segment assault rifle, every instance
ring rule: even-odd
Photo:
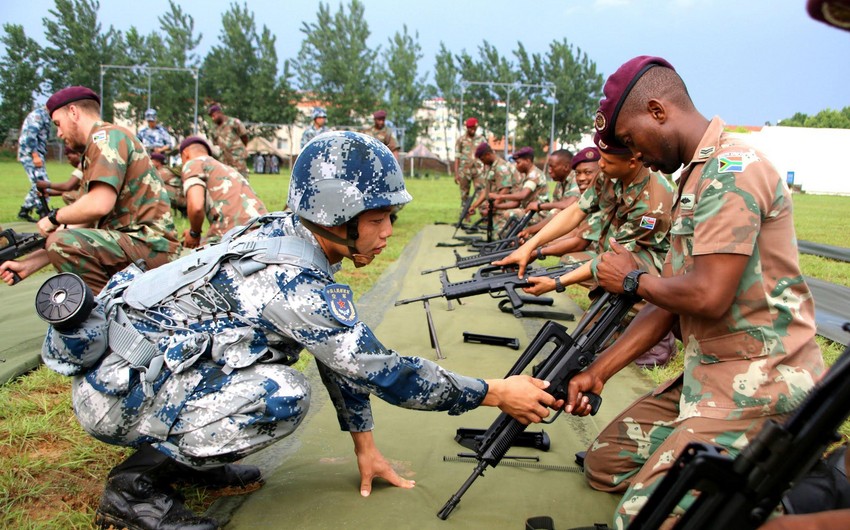
[[[16,259],[32,252],[45,246],[45,238],[39,234],[33,233],[18,233],[11,229],[6,229],[0,232],[0,258],[0,265],[4,262]],[[13,272],[13,285],[22,280],[17,274]]]
[[[424,270],[420,273],[424,275],[436,272],[443,271],[455,268],[463,269],[486,266],[490,264],[491,262],[505,258],[513,252],[516,248],[509,248],[500,251],[489,253],[476,254],[468,256],[460,256],[455,250],[456,263],[431,269]]]
[[[505,377],[521,374],[547,344],[553,343],[554,348],[549,355],[532,369],[533,376],[551,383],[546,391],[558,399],[566,399],[568,385],[571,379],[589,365],[598,351],[606,344],[637,299],[627,295],[613,295],[606,293],[597,299],[581,320],[572,336],[566,332],[566,328],[552,321],[547,321]],[[482,476],[487,467],[496,467],[517,438],[527,427],[503,411],[485,432],[476,452],[477,466],[469,477],[437,514],[439,518],[445,520],[457,505],[464,494],[478,477]],[[601,397],[588,393],[592,410],[591,414],[595,414],[601,404]],[[543,423],[552,423],[560,414],[560,409],[550,420]]]
[[[699,492],[697,499],[678,521],[674,528],[693,530],[746,530],[758,528],[772,512],[787,489],[812,467],[829,445],[839,439],[835,432],[850,414],[850,346],[844,352],[788,420],[783,425],[769,419],[755,438],[733,459],[716,447],[700,443],[689,443],[628,528],[633,529],[656,529],[661,525],[685,495],[693,489]],[[850,323],[844,323],[843,329],[850,333]]]
[[[476,241],[470,245],[480,253],[485,253],[494,252],[510,248],[514,248],[519,246],[519,240],[518,235],[529,223],[535,212],[528,212],[521,218],[510,218],[499,234],[499,238],[495,240],[486,242]]]
[[[500,267],[485,267],[476,272],[472,279],[451,283],[448,279],[446,271],[442,271],[441,276],[442,292],[396,301],[395,306],[442,297],[450,301],[472,296],[483,294],[500,295],[493,298],[506,296],[512,307],[514,315],[518,318],[522,316],[520,309],[527,303],[541,305],[549,305],[553,303],[552,299],[532,296],[523,296],[517,293],[516,289],[530,286],[529,277],[544,277],[556,278],[576,268],[578,265],[561,265],[547,268],[526,268],[526,277],[518,278],[516,269],[504,269]]]

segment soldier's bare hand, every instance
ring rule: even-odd
[[[183,235],[183,246],[187,248],[197,248],[200,243],[200,238],[194,237],[191,234],[189,229],[185,229]]]
[[[568,398],[564,411],[577,416],[585,416],[590,414],[592,409],[587,395],[588,391],[600,396],[605,383],[591,371],[587,370],[578,374],[571,379],[568,385]]]
[[[624,247],[611,238],[610,243],[612,250],[601,255],[597,267],[597,280],[600,286],[606,291],[617,294],[623,292],[623,281],[628,273],[639,268],[633,254]]]
[[[504,379],[488,380],[488,392],[481,404],[488,406],[496,406],[501,410],[513,417],[522,424],[537,423],[549,415],[549,408],[557,406],[557,402],[554,397],[544,390],[550,386],[548,382],[525,375],[516,375]]]
[[[368,497],[372,490],[372,483],[375,478],[381,478],[398,487],[407,489],[415,487],[415,481],[404,479],[396,472],[379,451],[376,446],[371,432],[352,432],[351,435],[354,442],[358,465],[361,477],[360,492],[363,497]]]
[[[493,261],[491,265],[501,266],[514,265],[518,265],[518,277],[521,278],[525,275],[526,266],[531,260],[531,253],[533,249],[527,248],[525,246],[521,246],[513,252],[501,260]]]
[[[524,287],[522,291],[537,296],[555,290],[555,281],[553,278],[545,277],[530,277],[527,281],[533,285],[528,287]]]

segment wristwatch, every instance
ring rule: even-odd
[[[55,227],[59,227],[61,223],[58,222],[56,217],[59,210],[58,208],[52,210],[48,213],[47,218]]]
[[[626,294],[636,294],[639,284],[639,278],[641,275],[646,273],[646,271],[640,270],[634,270],[629,273],[625,276],[623,283],[623,289]]]
[[[535,252],[535,257],[537,260],[541,260],[545,259],[545,256],[543,255],[542,248],[544,247],[540,246],[542,247],[538,247]]]
[[[561,293],[565,291],[565,286],[561,283],[560,278],[561,277],[556,277],[555,280],[555,291],[559,293]]]
[[[197,232],[191,229],[189,231],[189,235],[193,238],[200,238],[201,234],[200,232]]]

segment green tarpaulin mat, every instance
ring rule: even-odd
[[[312,404],[307,419],[294,435],[246,459],[262,467],[267,484],[249,495],[221,499],[208,513],[228,522],[226,529],[286,528],[319,529],[341,528],[372,529],[524,528],[526,518],[550,514],[558,530],[610,521],[619,497],[591,490],[576,471],[497,466],[478,478],[446,522],[435,514],[473,471],[474,462],[456,462],[457,454],[470,451],[453,441],[457,428],[486,428],[496,417],[499,410],[486,406],[460,416],[400,409],[372,398],[376,425],[374,435],[379,448],[402,476],[416,480],[416,488],[407,491],[378,482],[369,498],[359,496],[359,475],[349,433],[340,432],[334,410],[313,366],[307,371],[313,385]],[[437,359],[431,344],[422,303],[393,307],[395,300],[440,291],[439,275],[420,275],[421,270],[454,262],[451,249],[435,247],[437,242],[450,240],[452,229],[443,225],[425,228],[369,292],[358,300],[358,312],[386,346],[405,354]],[[450,312],[444,299],[431,300],[431,309],[444,360],[438,361],[443,367],[463,374],[487,378],[503,377],[545,321],[536,317],[519,319],[498,309],[496,300],[484,295],[464,299],[462,306],[453,301]],[[651,385],[631,366],[611,380],[603,393],[603,403],[599,415],[582,419],[563,415],[550,425],[529,427],[530,431],[544,430],[552,441],[548,453],[529,448],[513,448],[509,454],[539,457],[539,466],[574,466],[574,453],[585,450],[600,428]],[[521,350],[463,342],[462,331],[519,338]],[[544,309],[549,316],[571,316],[581,312],[565,295],[556,295],[556,305]],[[449,271],[451,281],[467,279],[471,271]],[[576,323],[563,320],[568,327]]]

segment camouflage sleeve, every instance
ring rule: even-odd
[[[129,156],[129,146],[130,140],[125,133],[117,129],[99,129],[92,134],[91,140],[85,153],[85,157],[89,162],[85,170],[88,186],[93,182],[106,183],[115,189],[116,193],[120,193],[125,181]]]
[[[582,193],[574,177],[570,176],[565,183],[563,190],[562,199],[571,198],[575,198],[577,199],[581,197]]]
[[[263,311],[264,316],[276,325],[282,333],[301,343],[315,358],[324,373],[322,377],[337,411],[338,419],[343,430],[358,431],[372,430],[373,424],[368,394],[373,394],[391,404],[410,409],[447,411],[452,415],[460,414],[479,405],[488,389],[484,381],[448,372],[435,363],[421,358],[403,356],[385,348],[364,323],[357,321],[351,326],[341,323],[333,316],[323,295],[326,283],[302,274],[280,286],[280,292]]]
[[[191,186],[199,185],[205,188],[207,187],[207,181],[208,177],[204,171],[202,161],[197,159],[187,161],[183,166],[182,171],[183,189],[186,194]]]
[[[235,131],[237,136],[241,138],[242,136],[246,136],[248,135],[248,131],[242,122],[238,119],[234,119]]]
[[[389,150],[393,152],[399,150],[399,147],[395,138],[392,132],[388,132],[387,146]]]
[[[777,197],[781,198],[781,178],[772,184],[766,174],[770,169],[766,163],[761,163],[754,153],[726,152],[706,163],[700,176],[699,193],[693,216],[694,222],[693,255],[725,253],[752,255],[764,216],[771,210]],[[728,162],[722,169],[719,159],[736,161],[737,165]],[[749,157],[755,158],[748,164],[740,161]]]
[[[35,112],[31,112],[25,119],[21,127],[19,139],[19,156],[31,156],[36,149],[38,142],[40,127],[38,116]]]
[[[599,210],[599,189],[597,189],[597,182],[602,179],[596,179],[593,185],[588,187],[579,197],[578,206],[581,211],[588,215]],[[578,186],[576,185],[575,189],[578,190]]]

